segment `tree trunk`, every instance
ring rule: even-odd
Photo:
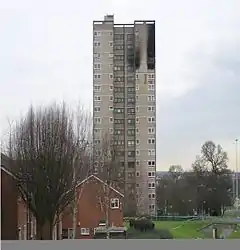
[[[48,221],[46,221],[43,225],[38,222],[37,223],[37,240],[52,240],[52,223],[51,223]]]

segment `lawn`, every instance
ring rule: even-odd
[[[141,238],[148,239],[153,238],[151,239],[158,238],[159,240],[159,236],[158,231],[162,229],[167,229],[172,234],[174,239],[187,239],[200,238],[204,238],[204,235],[197,229],[199,229],[207,224],[207,222],[199,221],[154,221],[155,225],[155,230],[151,232],[151,231],[145,233],[137,232],[135,230],[134,238],[140,239]],[[134,233],[134,229],[129,229],[128,233],[129,231],[132,235]]]
[[[240,230],[236,231],[235,233],[235,231],[227,238],[229,239],[240,239]]]

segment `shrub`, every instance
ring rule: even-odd
[[[140,230],[142,232],[146,232],[148,230],[153,230],[155,226],[153,222],[152,224],[152,221],[146,218],[141,218],[134,220],[130,221],[130,227],[134,227],[135,230]]]

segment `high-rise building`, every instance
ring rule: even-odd
[[[114,24],[114,15],[106,15],[102,21],[94,21],[93,24],[93,131],[93,137],[96,149],[102,138],[104,133],[108,133],[112,135],[113,141],[117,155],[125,177],[125,198],[126,202],[125,207],[131,210],[133,195],[138,206],[138,212],[144,214],[155,214],[155,195],[156,153],[156,85],[155,62],[155,21],[136,21],[132,24]]]

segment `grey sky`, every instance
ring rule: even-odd
[[[156,19],[157,59],[158,149],[157,153],[158,163],[158,169],[167,169],[171,163],[181,164],[185,167],[189,167],[200,149],[201,144],[206,140],[211,139],[220,144],[228,151],[230,159],[230,165],[234,166],[234,147],[233,140],[240,135],[240,31],[240,0],[183,0],[125,1],[106,0],[98,1],[89,0],[82,3],[76,0],[43,0],[39,1],[25,0],[7,0],[0,4],[0,84],[1,90],[0,107],[0,115],[1,137],[5,138],[8,125],[7,119],[12,120],[16,119],[27,110],[31,102],[35,105],[47,103],[54,100],[65,100],[72,105],[76,104],[79,100],[87,106],[91,107],[92,93],[92,20],[97,19],[102,19],[105,14],[114,14],[117,22],[131,22],[135,19]]]

